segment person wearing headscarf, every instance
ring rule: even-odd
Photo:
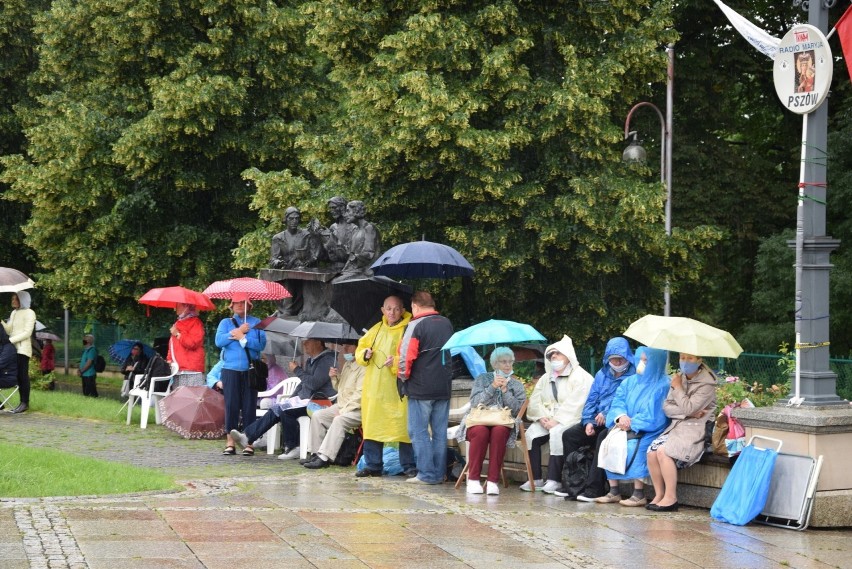
[[[596,374],[583,410],[581,422],[564,431],[562,436],[564,457],[586,445],[593,449],[592,462],[582,491],[575,496],[566,488],[555,491],[555,495],[588,503],[605,494],[606,476],[604,471],[597,466],[597,451],[608,433],[606,426],[606,417],[617,389],[625,378],[635,374],[634,355],[625,337],[614,337],[608,341],[602,360],[603,366]]]
[[[177,319],[170,329],[169,349],[166,360],[170,363],[175,361],[180,369],[175,377],[175,385],[179,386],[194,385],[205,385],[204,371],[205,369],[204,326],[200,319],[195,305],[190,304],[176,303],[175,308]]]
[[[129,391],[133,385],[134,375],[143,374],[147,368],[148,362],[148,358],[144,352],[144,345],[140,342],[136,342],[131,348],[130,353],[123,363],[121,368],[124,378],[121,390],[121,397],[128,397]]]
[[[36,313],[30,308],[31,298],[29,293],[25,291],[13,293],[11,302],[13,309],[8,320],[2,324],[9,337],[9,341],[15,346],[17,357],[17,374],[20,396],[20,402],[18,406],[10,411],[13,413],[22,413],[29,409],[30,395],[29,361],[32,355],[32,337],[36,320]]]
[[[668,358],[668,351],[645,347],[641,347],[635,352],[638,359],[637,373],[625,379],[617,390],[606,419],[606,425],[609,430],[620,429],[627,432],[627,462],[624,475],[607,470],[607,478],[610,488],[607,494],[596,499],[597,503],[619,503],[623,506],[632,507],[643,506],[648,503],[644,495],[644,478],[649,475],[646,453],[651,443],[663,430],[668,424],[669,420],[663,411],[662,404],[669,390],[670,380],[666,373]],[[634,484],[633,494],[626,499],[622,499],[619,488],[619,481],[632,479]]]
[[[651,511],[670,512],[678,510],[677,491],[677,472],[696,463],[704,453],[706,421],[713,419],[716,403],[716,377],[699,356],[681,353],[679,359],[680,370],[672,376],[669,392],[663,404],[663,411],[672,423],[653,441],[648,449],[648,466],[655,491],[655,498],[645,507]]]
[[[564,461],[562,441],[562,435],[565,430],[580,422],[584,405],[593,382],[593,376],[580,367],[571,338],[565,335],[561,340],[547,347],[545,354],[545,373],[536,384],[530,397],[526,416],[533,423],[526,431],[526,439],[534,482],[528,481],[519,487],[524,491],[531,491],[533,482],[536,490],[552,493],[561,487],[561,475]],[[542,446],[549,444],[550,458],[547,469],[547,480],[542,479]]]

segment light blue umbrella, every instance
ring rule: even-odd
[[[468,346],[476,346],[496,344],[513,344],[531,342],[547,342],[546,338],[530,325],[512,321],[492,319],[472,326],[454,333],[442,349],[447,350],[453,348]]]

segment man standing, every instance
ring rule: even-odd
[[[333,406],[313,412],[310,423],[310,438],[308,452],[316,454],[303,464],[308,469],[318,469],[328,467],[337,456],[347,430],[361,426],[361,399],[365,368],[356,364],[354,360],[355,345],[347,344],[341,348],[345,362],[339,372],[335,366],[329,369],[329,377],[337,383],[338,398]]]
[[[81,377],[83,395],[97,398],[98,394],[96,384],[96,373],[95,364],[97,356],[97,350],[94,345],[94,336],[90,334],[86,334],[83,338],[83,343],[84,349],[82,354],[78,373]]]
[[[441,484],[445,479],[447,446],[446,431],[448,424],[452,377],[451,357],[442,355],[442,347],[453,334],[453,327],[449,320],[438,313],[435,308],[435,303],[430,293],[418,290],[412,297],[412,317],[399,346],[399,358],[397,376],[401,382],[400,392],[408,396],[408,431],[414,448],[418,472],[417,476],[409,478],[407,482],[425,484]]]
[[[402,299],[396,296],[388,296],[382,304],[382,321],[373,326],[359,341],[355,354],[355,363],[366,368],[362,394],[363,452],[365,468],[355,474],[359,477],[383,476],[383,448],[385,443],[397,442],[399,447],[399,460],[404,474],[410,478],[417,474],[411,441],[408,435],[407,420],[407,402],[400,399],[396,386],[396,375],[392,366],[386,365],[387,359],[397,353],[397,346],[412,315],[404,309]]]

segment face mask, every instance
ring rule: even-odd
[[[348,362],[354,361],[354,354],[350,353],[345,353],[344,355],[343,353],[344,360]]]
[[[617,373],[621,373],[627,370],[629,366],[629,362],[626,362],[622,365],[617,366],[610,362],[609,361],[609,365],[613,372]]]
[[[692,375],[697,372],[700,366],[700,362],[691,362],[680,360],[680,369],[686,376]]]
[[[552,361],[551,362],[551,367],[554,371],[559,372],[561,372],[565,367],[565,362],[562,360],[554,360]]]
[[[646,364],[645,360],[639,360],[641,361],[637,364],[636,369],[637,374],[641,375],[645,372]]]
[[[507,372],[498,369],[496,372],[499,375],[506,378],[510,377],[513,373],[513,369],[511,369]]]

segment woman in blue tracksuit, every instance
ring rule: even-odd
[[[241,413],[244,429],[256,419],[256,402],[257,394],[250,387],[248,378],[249,360],[246,353],[247,347],[253,359],[260,359],[260,353],[266,345],[266,332],[253,328],[261,321],[257,318],[249,315],[248,310],[252,305],[247,295],[235,295],[231,300],[230,308],[233,312],[233,317],[225,318],[218,325],[215,341],[217,347],[221,348],[223,365],[221,375],[225,401],[225,430],[227,434],[227,445],[223,452],[226,456],[236,454],[234,441],[229,432],[239,427]],[[242,454],[253,455],[253,449],[248,446]]]

